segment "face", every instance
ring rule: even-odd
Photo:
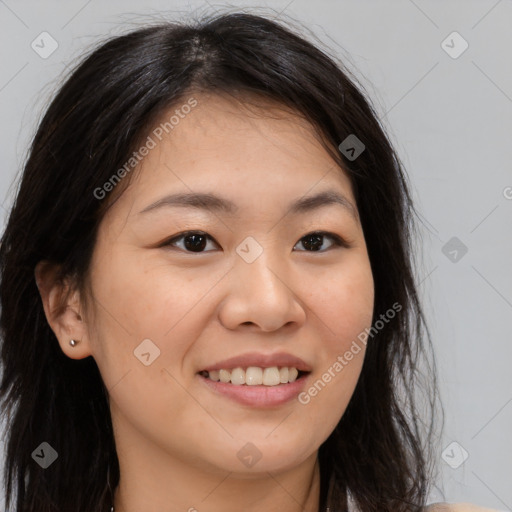
[[[117,446],[142,458],[150,451],[203,470],[229,472],[245,477],[255,473],[290,469],[311,458],[339,421],[356,386],[364,356],[364,344],[351,351],[357,336],[371,325],[374,294],[373,280],[366,247],[349,179],[330,158],[307,122],[285,114],[270,103],[257,115],[220,96],[196,95],[197,105],[160,139],[152,133],[154,146],[142,160],[129,185],[101,222],[91,265],[92,312],[87,321],[86,339],[109,393]],[[167,197],[177,194],[208,194],[217,198],[180,204]],[[339,201],[305,201],[321,193],[339,194]],[[294,382],[295,369],[301,370]]]

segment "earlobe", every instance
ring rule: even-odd
[[[39,262],[35,268],[34,276],[41,298],[46,318],[59,343],[62,350],[67,356],[73,359],[81,359],[91,355],[87,334],[86,326],[81,314],[80,301],[80,295],[70,278],[60,278],[59,273],[59,266],[45,260]]]

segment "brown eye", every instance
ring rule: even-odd
[[[333,242],[329,247],[338,247],[340,246],[347,247],[347,245],[339,236],[332,233],[323,232],[323,231],[316,232],[310,233],[301,238],[301,239],[297,244],[301,243],[306,248],[306,252],[324,252],[328,249],[321,250],[325,238],[331,239]]]
[[[197,253],[206,252],[211,252],[209,251],[204,251],[205,247],[207,246],[208,240],[214,241],[212,237],[205,233],[200,231],[190,231],[181,234],[173,238],[165,243],[164,246],[168,246],[177,247],[187,252],[193,252]],[[178,247],[177,243],[183,240],[183,245]]]
[[[214,243],[218,248],[218,245],[212,237],[206,233],[201,231],[189,231],[179,234],[166,242],[161,246],[166,247],[175,247],[186,252],[195,253],[210,252],[212,251],[205,251],[209,241]],[[335,234],[322,231],[310,233],[301,238],[297,245],[301,243],[306,250],[301,252],[324,252],[333,247],[347,247],[349,246],[342,238]],[[325,239],[329,239],[333,242],[326,248],[321,249],[325,242]]]

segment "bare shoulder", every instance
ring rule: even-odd
[[[494,509],[483,507],[468,503],[437,503],[427,506],[424,512],[499,512]]]

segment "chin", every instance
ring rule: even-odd
[[[280,437],[272,440],[263,437],[258,440],[237,443],[234,452],[230,449],[226,450],[222,458],[226,463],[224,467],[225,470],[238,474],[240,478],[252,478],[270,473],[278,473],[288,471],[298,466],[314,454],[316,458],[316,450],[312,447],[310,451],[304,451],[304,442],[283,444],[281,435]]]

